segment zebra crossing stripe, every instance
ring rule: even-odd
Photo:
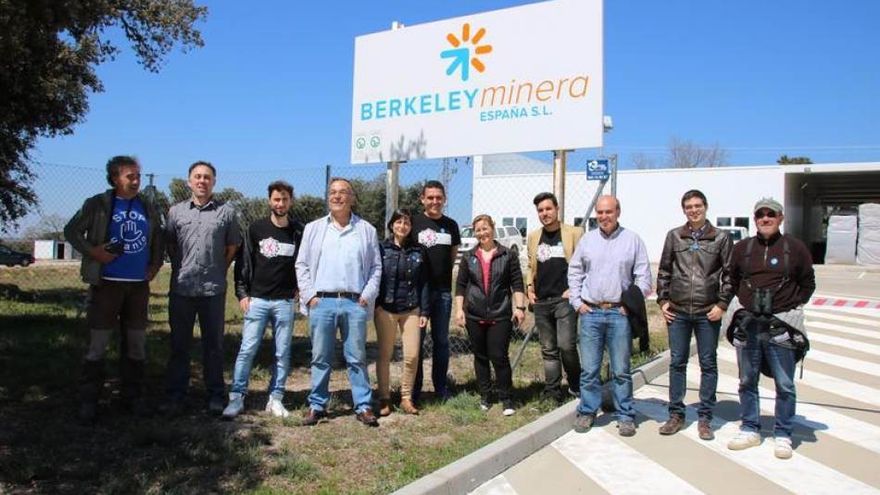
[[[698,494],[702,492],[675,474],[622,441],[615,436],[601,428],[593,428],[589,433],[581,434],[571,431],[550,444],[602,488],[613,494],[643,494],[649,486],[654,493]]]
[[[849,399],[876,406],[880,406],[880,390],[835,377],[823,374],[807,369],[799,380],[803,384]],[[718,350],[718,359],[736,364],[737,362],[735,351],[727,347],[720,347]]]
[[[856,336],[876,339],[880,339],[880,332],[873,330],[860,329],[849,326],[815,320],[806,319],[806,323],[808,331],[812,329],[821,328],[819,329],[831,330]]]
[[[752,471],[770,481],[793,493],[864,494],[877,494],[877,489],[800,454],[796,451],[791,459],[785,460],[776,459],[773,452],[775,442],[767,439],[758,447],[736,452],[727,449],[727,443],[739,432],[737,423],[725,422],[716,418],[711,422],[715,430],[716,440],[707,442],[699,439],[696,426],[683,429],[680,434],[706,448]],[[659,422],[665,421],[668,416],[666,405],[656,399],[665,400],[664,393],[651,386],[643,387],[637,392],[634,407],[640,413]],[[695,424],[697,417],[696,410],[692,407],[686,407],[687,419]],[[650,401],[637,399],[655,399]]]
[[[808,332],[808,336],[811,343],[822,343],[856,351],[862,353],[869,354],[880,357],[880,345],[870,344],[855,340],[838,337],[824,334],[820,332]]]
[[[880,376],[880,364],[875,363],[839,355],[813,348],[807,355],[808,361],[815,361],[839,367],[851,371],[863,373],[874,376]]]
[[[470,493],[473,495],[517,495],[517,492],[514,488],[508,481],[503,474],[501,474],[488,481]]]
[[[851,323],[875,328],[878,323],[880,323],[880,318],[863,317],[855,316],[833,312],[806,311],[805,316],[808,321],[812,319],[818,318],[840,323]]]
[[[818,433],[828,435],[870,451],[880,454],[880,427],[836,412],[828,408],[798,401],[796,408],[798,414],[794,415],[793,422]],[[719,372],[717,387],[718,392],[738,398],[738,390],[739,382],[738,378]],[[760,408],[763,413],[773,415],[775,406],[775,390],[759,386],[758,391],[760,398]],[[689,363],[687,369],[687,376],[696,378],[700,376],[700,370],[698,365],[694,363]],[[697,388],[699,381],[688,379],[689,384]],[[773,384],[770,379],[767,383]]]

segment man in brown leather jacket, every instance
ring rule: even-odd
[[[683,401],[686,389],[686,369],[690,351],[691,334],[695,335],[701,372],[698,430],[701,440],[712,440],[714,436],[710,425],[715,404],[718,377],[717,364],[717,348],[721,319],[733,295],[731,279],[731,263],[732,243],[727,233],[714,227],[706,218],[708,203],[704,194],[697,190],[689,190],[683,196],[680,202],[688,223],[669,231],[666,237],[659,267],[657,301],[667,322],[670,353],[669,420],[659,428],[660,435],[673,435],[684,426],[685,406]]]

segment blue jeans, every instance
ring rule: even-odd
[[[687,389],[686,370],[690,352],[691,335],[695,335],[701,374],[699,391],[700,405],[698,409],[699,419],[711,420],[713,416],[713,409],[717,401],[716,393],[718,380],[717,359],[717,350],[720,328],[720,321],[709,321],[705,314],[695,314],[677,313],[675,319],[668,326],[669,347],[671,356],[669,367],[670,382],[669,395],[669,416],[676,415],[683,418],[685,413],[684,397]]]
[[[631,329],[627,317],[620,312],[619,308],[602,309],[594,308],[591,312],[580,316],[579,325],[579,344],[581,367],[580,384],[580,402],[577,409],[580,414],[596,414],[602,403],[602,386],[600,382],[600,372],[604,350],[608,348],[611,372],[612,394],[618,421],[634,421],[632,381],[630,370],[631,344]]]
[[[790,437],[796,406],[796,392],[794,383],[795,363],[795,350],[774,344],[760,338],[754,329],[750,329],[745,347],[736,348],[740,382],[738,391],[741,405],[742,431],[760,432],[760,415],[758,385],[763,360],[773,374],[776,391],[774,436]]]
[[[269,385],[269,394],[280,401],[283,397],[290,364],[290,347],[295,316],[293,309],[294,303],[293,299],[264,299],[255,297],[250,299],[250,306],[244,317],[241,346],[235,363],[231,393],[247,394],[250,373],[254,359],[259,349],[267,325],[271,320],[275,344],[275,354],[276,362]]]
[[[199,322],[203,359],[203,380],[210,398],[219,399],[224,398],[225,386],[223,375],[223,338],[225,326],[225,293],[212,296],[185,296],[170,292],[169,297],[169,323],[171,331],[171,353],[167,367],[166,390],[169,399],[175,401],[181,400],[185,397],[189,383],[191,370],[191,361],[190,349],[192,344],[194,325],[197,316]]]
[[[309,319],[312,347],[311,376],[311,392],[308,398],[311,409],[318,411],[326,411],[330,399],[329,384],[333,363],[336,332],[339,329],[343,343],[343,352],[347,367],[355,412],[360,413],[371,408],[372,395],[366,363],[366,334],[367,308],[360,306],[356,301],[346,298],[320,298],[316,306],[309,309]]]
[[[432,381],[436,395],[441,398],[449,395],[447,380],[447,374],[450,356],[449,331],[452,303],[452,296],[449,290],[432,290],[430,296],[430,327],[432,343]],[[419,361],[412,396],[417,401],[421,393],[423,382],[423,346],[420,347]],[[423,330],[422,343],[425,335]]]

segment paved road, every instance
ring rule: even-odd
[[[772,380],[761,377],[762,446],[737,453],[726,449],[727,442],[738,430],[737,370],[734,351],[726,342],[719,347],[719,402],[715,417],[716,441],[699,441],[696,430],[696,410],[699,369],[695,362],[688,365],[687,428],[672,437],[661,437],[656,430],[666,418],[667,374],[636,391],[638,434],[631,438],[620,438],[609,416],[600,417],[597,427],[585,434],[570,432],[475,490],[477,494],[558,495],[572,493],[669,493],[774,494],[779,493],[880,494],[880,311],[855,308],[808,308],[806,320],[813,348],[807,356],[803,377],[797,380],[798,405],[794,435],[794,458],[782,461],[773,456],[772,421],[774,391]]]

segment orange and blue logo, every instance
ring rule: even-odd
[[[486,28],[479,28],[471,37],[471,26],[468,22],[462,25],[460,38],[453,33],[448,33],[446,39],[452,47],[441,52],[440,56],[444,59],[452,59],[445,73],[450,76],[458,69],[462,81],[468,81],[471,67],[481,74],[485,69],[485,65],[478,56],[487,54],[492,51],[492,44],[479,44],[486,33]],[[472,46],[467,46],[468,42]]]

